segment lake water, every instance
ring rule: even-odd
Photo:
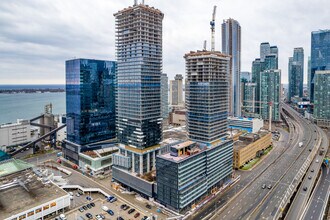
[[[44,106],[49,103],[52,103],[53,109],[53,114],[63,114],[66,112],[65,91],[60,93],[33,93],[27,94],[29,93],[9,94],[0,94],[0,124],[12,122],[16,122],[17,119],[30,119],[39,115],[44,112]]]

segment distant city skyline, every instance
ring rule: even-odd
[[[133,5],[133,0],[88,2],[81,5],[81,1],[73,0],[69,2],[60,0],[49,2],[32,1],[26,2],[14,0],[0,2],[0,18],[2,27],[0,31],[0,62],[2,66],[0,73],[1,77],[0,84],[65,84],[65,69],[63,62],[68,59],[79,58],[115,60],[115,22],[113,15],[118,9]],[[206,3],[202,1],[187,1],[180,0],[173,4],[168,1],[159,1],[145,0],[146,4],[150,4],[164,12],[164,35],[163,72],[169,73],[168,78],[172,79],[176,73],[185,74],[183,54],[190,50],[202,49],[204,39],[208,41],[208,48],[210,44],[209,22],[211,19],[213,6],[217,4],[218,10],[216,21],[216,49],[220,51],[221,43],[221,24],[224,19],[232,18],[240,22],[242,30],[242,62],[241,71],[251,71],[251,63],[259,54],[259,46],[261,42],[271,42],[279,47],[279,67],[282,71],[282,83],[287,83],[287,61],[295,47],[303,47],[305,51],[305,62],[304,85],[307,81],[307,58],[310,54],[311,32],[321,29],[328,29],[329,14],[326,0],[290,2],[271,1],[253,0],[248,2],[240,0],[231,1],[227,0],[221,1],[211,0]],[[287,16],[277,16],[282,14]]]

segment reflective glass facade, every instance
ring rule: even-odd
[[[289,58],[288,70],[288,74],[289,80],[288,79],[289,84],[288,89],[288,101],[290,102],[292,97],[302,97],[303,95],[303,85],[304,65],[304,52],[303,48],[295,48],[294,50],[293,57]]]
[[[161,77],[161,101],[162,117],[163,119],[167,119],[169,116],[169,106],[168,95],[169,91],[168,84],[168,79],[167,74],[162,74]]]
[[[67,125],[67,140],[78,144],[83,145],[108,139],[115,138],[116,134],[115,121],[115,105],[116,71],[116,62],[110,61],[83,59],[66,60],[66,103]]]
[[[323,119],[330,120],[330,70],[324,70],[322,71],[317,71],[316,70],[314,78],[315,77],[314,83],[315,81],[314,92],[314,97],[315,95],[314,102],[314,117],[317,119]]]
[[[314,80],[315,71],[320,70],[330,70],[330,30],[319,30],[321,31],[316,31],[311,33],[311,62],[310,83],[310,101],[313,102],[314,100],[314,88],[315,78]]]
[[[241,116],[241,99],[240,82],[241,60],[241,29],[240,24],[236,20],[232,19],[226,19],[222,25],[222,51],[223,53],[231,56],[229,63],[229,75],[228,79],[229,85],[229,114],[237,116]]]
[[[142,149],[158,144],[162,138],[161,98],[162,49],[162,27],[163,13],[157,9],[141,4],[139,4],[132,7],[126,8],[114,14],[116,21],[116,52],[118,64],[118,83],[117,106],[117,123],[118,131],[117,136],[120,143],[137,148]]]
[[[269,119],[269,103],[272,103],[272,120],[277,121],[281,120],[280,119],[280,111],[279,106],[280,102],[281,82],[281,71],[279,70],[266,70],[262,72],[261,71],[260,82],[260,99],[261,103],[260,113],[263,119]]]

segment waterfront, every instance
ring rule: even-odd
[[[53,114],[63,114],[66,112],[65,95],[65,91],[60,93],[32,93],[4,94],[0,94],[0,124],[12,122],[16,122],[16,119],[30,119],[34,117],[39,115],[44,112],[44,106],[49,103],[52,103],[53,107]]]

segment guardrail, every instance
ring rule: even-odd
[[[317,153],[321,143],[322,138],[319,138],[318,142],[311,152],[308,156],[306,160],[303,165],[297,173],[286,191],[275,214],[273,219],[277,219],[282,216],[282,211],[283,213],[284,209],[289,202],[295,190],[299,184],[302,180],[302,177],[305,175],[306,171],[310,165],[313,160],[313,159]],[[319,131],[318,130],[317,136],[320,137]]]

